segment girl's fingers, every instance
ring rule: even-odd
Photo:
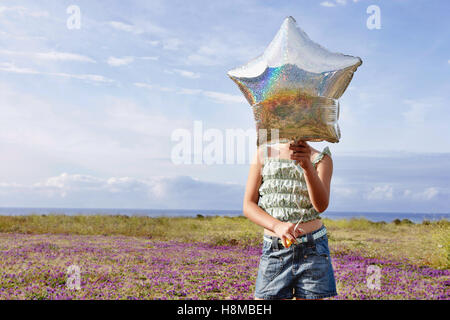
[[[293,154],[299,154],[310,155],[311,153],[309,151],[305,150],[300,150],[296,151],[298,150],[294,150],[290,153]]]
[[[283,245],[285,248],[289,248],[291,245],[296,243],[295,236],[294,238],[291,234],[287,234],[284,236],[282,236],[282,241]]]
[[[291,156],[297,157],[301,157],[310,158],[310,155],[305,153],[294,153],[290,156],[293,157]]]
[[[304,156],[300,156],[292,155],[291,158],[293,160],[302,161],[306,161],[310,160],[310,157]]]
[[[288,234],[287,237],[287,239],[289,239],[291,243],[296,243],[296,239],[295,236],[291,235],[293,234]]]
[[[304,146],[290,146],[289,149],[295,151],[304,151],[309,150],[309,148]]]
[[[291,154],[291,156],[298,157],[300,157],[311,158],[309,154],[305,153],[295,153]]]
[[[305,147],[309,147],[309,145],[304,142],[296,142],[298,143],[293,143],[288,146],[291,147],[298,147],[300,146]]]
[[[300,234],[301,235],[306,233],[305,230],[299,227],[297,227],[295,231],[297,234],[298,232],[297,238]]]
[[[285,236],[282,236],[281,240],[282,238],[282,243],[285,248],[288,247],[287,243],[286,242],[287,238]]]

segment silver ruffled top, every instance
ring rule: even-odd
[[[320,218],[320,214],[313,206],[310,200],[305,179],[302,168],[291,159],[273,158],[265,156],[262,171],[262,182],[259,189],[260,199],[259,197],[258,205],[269,214],[281,221],[296,223],[300,221],[301,223]],[[331,153],[327,145],[320,154],[318,154],[312,163],[315,168],[317,164],[327,153],[331,158]],[[267,144],[262,147],[267,149]]]

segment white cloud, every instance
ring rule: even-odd
[[[438,187],[428,187],[421,190],[416,188],[415,190],[411,190],[411,188],[406,188],[400,193],[403,197],[405,199],[416,202],[417,201],[430,201],[434,199],[441,193]],[[365,195],[368,200],[394,200],[394,189],[391,185],[387,185],[375,186]],[[402,189],[399,186],[398,189]],[[399,197],[397,200],[401,200]]]
[[[219,65],[223,63],[223,62],[210,56],[201,55],[201,54],[194,53],[194,54],[189,55],[186,60],[187,64],[192,65],[211,66]]]
[[[0,71],[8,72],[12,73],[25,74],[41,74],[38,71],[28,68],[19,67],[15,66],[15,64],[7,62],[3,62],[1,63],[0,64]]]
[[[424,190],[423,195],[426,200],[430,200],[432,199],[439,194],[439,193],[438,189],[434,187],[431,187]]]
[[[191,79],[196,79],[200,77],[200,75],[201,74],[190,71],[181,69],[174,69],[170,70],[165,70],[165,72],[170,74],[175,73],[183,77]]]
[[[34,10],[21,6],[14,6],[12,7],[0,6],[0,15],[11,13],[16,14],[23,17],[35,17],[33,18],[48,17],[49,15],[48,11]]]
[[[38,75],[42,75],[60,77],[72,79],[85,80],[83,81],[98,83],[112,83],[116,81],[105,77],[101,75],[91,74],[76,74],[56,72],[44,72],[33,69],[20,67],[15,66],[15,64],[7,62],[2,62],[4,63],[0,63],[0,71],[12,73],[23,74]]]
[[[150,60],[155,61],[159,60],[159,57],[157,56],[145,56],[143,57],[138,57],[138,59],[146,60]]]
[[[338,5],[345,6],[347,4],[347,0],[335,0],[335,2],[329,1],[324,1],[320,3],[321,6],[328,7],[336,7]],[[359,1],[357,0],[353,0],[354,3],[356,3]]]
[[[85,192],[115,194],[119,193],[138,192],[142,191],[147,192],[151,191],[155,184],[155,180],[142,180],[125,177],[116,178],[112,177],[106,179],[88,175],[63,173],[58,176],[51,177],[39,182],[27,185],[22,185],[15,183],[2,183],[0,186],[3,195],[15,192],[22,192],[31,196],[36,196],[50,198],[60,197],[65,198],[70,195],[74,195]]]
[[[220,92],[210,91],[202,91],[202,94],[207,97],[211,98],[216,101],[222,103],[244,103],[247,101],[246,100],[243,96],[239,95],[234,95]]]
[[[116,81],[100,75],[92,74],[81,74],[61,73],[43,73],[41,74],[47,75],[61,77],[72,79],[84,80],[88,82],[101,83],[113,83]]]
[[[215,102],[227,104],[230,103],[245,103],[246,101],[244,97],[240,95],[234,95],[220,92],[203,90],[201,89],[177,88],[171,88],[161,87],[158,85],[149,84],[145,83],[133,83],[137,87],[144,88],[152,90],[165,91],[176,92],[177,94],[194,95],[200,95],[211,99],[215,101]]]
[[[46,37],[40,36],[32,36],[20,34],[18,34],[2,31],[4,30],[0,30],[0,35],[4,37],[12,38],[13,39],[22,41],[25,40],[31,40],[46,41],[47,39]]]
[[[231,62],[235,63],[238,61],[245,62],[246,60],[254,58],[264,51],[264,47],[262,46],[249,43],[248,39],[240,38],[244,36],[235,35],[236,37],[232,38],[228,35],[214,35],[207,38],[197,45],[193,52],[183,59],[183,63],[187,65],[212,66],[223,65]]]
[[[320,3],[321,6],[328,7],[335,7],[336,5],[336,4],[329,1],[324,1]]]
[[[134,83],[134,86],[141,88],[143,88],[160,91],[165,92],[173,92],[177,90],[176,88],[164,87],[157,84],[152,84],[144,83],[136,82],[138,83]]]
[[[132,100],[102,95],[85,103],[75,103],[72,99],[66,101],[56,100],[51,96],[37,97],[0,82],[0,145],[3,162],[9,165],[0,166],[0,177],[14,181],[32,181],[46,176],[55,175],[61,167],[81,169],[82,174],[87,167],[90,172],[98,172],[126,176],[142,176],[163,171],[175,173],[170,161],[170,152],[171,148],[170,137],[173,131],[178,128],[189,128],[193,121],[188,117],[175,117],[155,110],[151,104],[146,103],[144,107]]]
[[[45,206],[84,207],[97,207],[136,208],[140,207],[151,208],[194,209],[228,208],[233,207],[238,208],[237,204],[241,200],[243,192],[243,186],[229,183],[214,183],[192,178],[188,176],[178,176],[170,177],[158,176],[142,179],[127,177],[114,177],[102,178],[89,175],[63,173],[59,175],[47,178],[39,182],[30,184],[0,183],[0,200],[8,199],[7,205],[11,205],[10,199],[16,200],[20,197],[24,197],[19,206],[32,206],[38,203]],[[207,192],[210,196],[204,197]]]
[[[36,53],[33,55],[39,59],[51,60],[60,61],[75,61],[84,62],[95,63],[96,61],[89,57],[82,55],[72,53],[62,52],[46,52],[42,53]]]
[[[124,22],[115,21],[111,21],[107,23],[110,24],[108,25],[117,30],[123,31],[135,34],[142,34],[144,31],[140,28],[131,24],[124,23]]]
[[[417,201],[429,201],[435,198],[440,194],[439,188],[435,187],[428,187],[423,190],[414,192],[409,189],[404,190],[403,195],[405,197],[412,200]]]
[[[0,50],[0,54],[16,56],[24,56],[28,58],[34,59],[38,59],[56,61],[75,61],[82,62],[95,63],[96,61],[90,57],[78,54],[65,52],[49,51],[51,52],[28,52],[18,51],[4,50]]]
[[[382,186],[377,186],[373,187],[371,191],[366,194],[366,198],[370,200],[392,200],[393,198],[393,187],[390,185],[384,185]]]
[[[182,43],[183,42],[179,39],[175,38],[170,38],[163,40],[163,49],[168,50],[172,50],[174,51],[179,49],[179,47]]]
[[[112,57],[112,56],[108,58],[107,62],[110,66],[114,66],[114,67],[126,65],[130,64],[134,61],[134,57],[130,56],[129,56],[121,58]]]
[[[115,98],[107,100],[108,108],[105,109],[103,116],[104,118],[103,125],[106,129],[117,130],[121,129],[123,134],[130,133],[136,133],[143,135],[143,139],[150,137],[170,136],[173,128],[184,127],[188,125],[187,121],[183,119],[179,120],[172,117],[168,117],[145,109],[136,104],[132,101],[125,99],[119,99]]]
[[[139,57],[127,56],[120,58],[112,56],[108,58],[107,63],[111,66],[116,67],[121,66],[128,65],[132,63],[137,60],[144,60],[155,61],[159,60],[159,56],[149,56]]]
[[[167,39],[166,42],[168,47],[172,48],[172,46],[176,46],[182,42],[178,39],[173,38],[168,38],[170,34],[169,31],[162,27],[149,22],[147,18],[145,21],[141,21],[138,25],[128,23],[119,21],[110,21],[106,24],[114,29],[125,32],[131,33],[137,35],[149,34],[159,36]],[[144,40],[153,46],[157,45],[161,42],[158,40]]]
[[[146,43],[150,44],[152,46],[156,46],[160,44],[160,41],[158,40],[147,40]]]
[[[203,90],[199,89],[194,89],[182,88],[178,90],[179,95],[180,94],[189,95],[198,95],[202,94]]]
[[[352,197],[356,195],[357,195],[358,191],[350,187],[338,186],[332,186],[332,188],[331,193],[339,197]]]
[[[137,88],[141,88],[154,89],[155,87],[155,86],[145,83],[136,82],[135,84],[134,82],[134,86],[139,87]]]

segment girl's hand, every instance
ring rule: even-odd
[[[282,241],[284,247],[289,247],[291,243],[296,243],[296,238],[298,235],[296,230],[295,229],[296,224],[285,222],[281,222],[280,220],[280,222],[276,224],[273,231]],[[286,241],[289,240],[290,244]]]
[[[289,149],[294,151],[293,152],[291,156],[291,159],[297,161],[301,167],[305,170],[309,169],[312,167],[311,156],[311,149],[309,145],[304,141],[302,140],[298,140],[297,142],[293,143],[290,144]]]

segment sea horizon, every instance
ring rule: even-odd
[[[59,207],[0,207],[0,215],[12,216],[37,214],[40,215],[61,214],[68,215],[93,215],[97,214],[104,215],[148,216],[149,217],[196,217],[197,215],[208,216],[228,216],[233,217],[242,215],[242,210],[228,209],[155,209],[133,208],[81,208]],[[450,213],[414,212],[365,212],[359,211],[355,212],[343,211],[326,211],[320,215],[331,220],[357,218],[365,218],[374,222],[379,222],[381,221],[390,222],[396,219],[408,219],[415,223],[420,223],[424,220],[438,220],[450,218]]]

